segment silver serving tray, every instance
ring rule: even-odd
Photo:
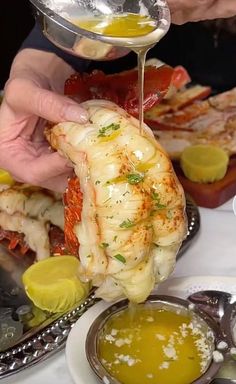
[[[21,256],[18,260],[8,251],[2,246],[0,246],[0,379],[18,372],[31,366],[49,357],[60,350],[64,347],[69,333],[75,322],[82,316],[84,312],[98,301],[92,291],[85,301],[66,314],[54,315],[39,310],[34,307],[25,294],[21,281],[22,274],[28,265]],[[197,207],[191,199],[187,197],[187,204],[186,209],[188,220],[188,234],[179,252],[178,257],[182,256],[195,238],[200,228],[200,215]]]
[[[199,210],[197,206],[194,202],[192,198],[190,196],[186,196],[186,210],[188,225],[188,230],[186,239],[184,240],[177,256],[177,259],[185,253],[185,252],[196,238],[200,228],[200,215]]]

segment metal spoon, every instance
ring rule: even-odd
[[[222,318],[224,315],[225,311],[228,306],[236,301],[236,295],[221,291],[211,290],[206,290],[204,291],[200,291],[192,294],[187,298],[190,302],[196,305],[214,319],[218,323],[220,323]]]
[[[229,379],[225,378],[216,378],[210,383],[213,384],[235,384],[236,382],[236,380]]]
[[[221,291],[211,290],[206,290],[193,293],[188,298],[189,301],[204,311],[210,316],[219,324],[224,336],[226,337],[226,340],[229,347],[234,347],[234,343],[232,337],[231,320],[232,316],[232,312],[235,306],[236,302],[236,295]],[[236,384],[236,379],[218,377],[212,380],[211,384]],[[230,360],[230,355],[229,350],[227,354]]]

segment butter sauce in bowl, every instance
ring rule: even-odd
[[[223,360],[222,352],[216,351],[216,347],[223,338],[218,327],[214,321],[187,301],[173,297],[155,295],[150,297],[144,304],[132,306],[125,300],[111,306],[97,317],[89,329],[86,341],[86,353],[88,361],[93,371],[104,384],[172,384],[208,383],[217,372]],[[218,354],[218,359],[212,358]]]

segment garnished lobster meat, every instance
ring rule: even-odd
[[[167,278],[173,269],[177,252],[186,233],[185,202],[182,188],[174,173],[171,163],[165,152],[155,140],[151,131],[145,124],[143,128],[143,134],[140,134],[139,121],[113,103],[105,100],[91,100],[82,104],[89,114],[89,123],[81,124],[69,122],[61,123],[46,130],[46,136],[53,148],[72,161],[77,179],[71,179],[64,199],[66,207],[65,212],[65,235],[71,251],[80,257],[80,278],[84,281],[89,281],[98,288],[96,292],[97,296],[109,301],[125,296],[134,302],[142,302],[149,295],[155,284]]]
[[[139,95],[138,82],[138,72],[137,68],[132,70],[126,71],[117,74],[107,75],[101,71],[94,71],[90,74],[76,74],[71,76],[65,83],[65,94],[71,96],[78,96],[80,102],[92,99],[106,99],[114,102],[124,109],[133,116],[138,116]],[[175,89],[179,89],[188,83],[190,79],[186,71],[181,67],[177,67],[174,69],[166,65],[163,65],[157,68],[154,66],[148,66],[145,68],[144,91],[144,101],[143,108],[145,112],[160,102],[167,93],[171,84]]]

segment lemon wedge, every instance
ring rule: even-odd
[[[5,185],[10,185],[10,186],[14,184],[14,181],[11,175],[6,171],[2,169],[0,169],[0,184]]]
[[[195,182],[204,183],[211,183],[220,180],[225,176],[228,166],[229,158],[226,152],[222,149],[216,146],[210,145],[195,145],[188,147],[182,152],[180,162],[181,167],[186,177],[190,180]]]
[[[76,257],[65,255],[67,256],[53,256],[47,259],[38,262],[29,267],[24,273],[22,278],[27,296],[31,299],[35,306],[41,309],[54,313],[60,312],[64,313],[83,300],[87,295],[89,291],[89,284],[81,282],[78,277],[79,261]]]

